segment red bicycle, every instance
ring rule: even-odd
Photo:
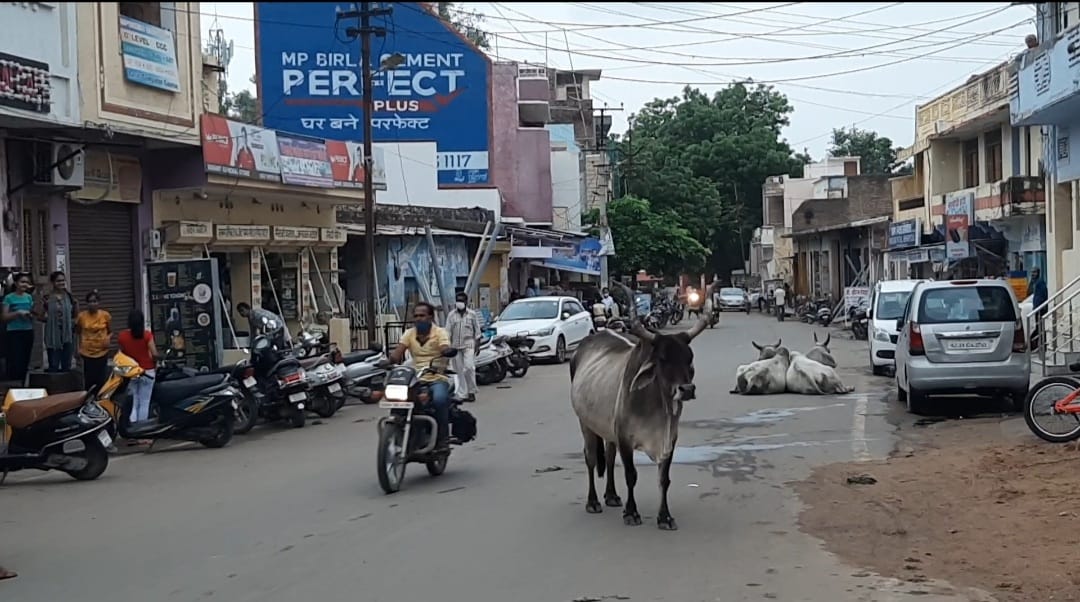
[[[1080,439],[1080,380],[1071,376],[1052,376],[1039,381],[1030,390],[1025,400],[1024,409],[1025,422],[1031,431],[1043,440],[1054,443],[1064,443]],[[1070,370],[1080,373],[1080,362],[1069,366]]]

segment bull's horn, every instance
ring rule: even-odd
[[[821,345],[827,349],[831,340],[831,333],[832,332],[828,333],[826,338],[823,344]]]
[[[816,335],[816,331],[812,333],[814,343],[815,343],[816,346],[818,343],[818,339]]]
[[[778,338],[777,342],[775,345],[775,347],[779,348],[782,344],[782,338]]]
[[[640,322],[637,312],[636,303],[632,290],[621,282],[617,280],[612,280],[610,284],[612,288],[617,288],[623,291],[628,300],[627,305],[627,311],[629,315],[628,325],[630,333],[642,339],[650,342],[654,340],[656,335],[645,328]]]
[[[752,340],[751,342],[755,349],[759,350],[759,351],[763,349],[763,347],[759,344]]]
[[[712,297],[716,283],[715,281],[707,287],[705,294],[705,302],[702,313],[697,321],[687,332],[689,339],[693,340],[697,336],[707,328],[712,319],[713,307]]]

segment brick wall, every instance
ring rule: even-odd
[[[793,216],[792,231],[797,232],[839,226],[849,223],[893,214],[891,185],[887,176],[875,175],[847,177],[848,198],[838,199],[813,199],[802,204]]]

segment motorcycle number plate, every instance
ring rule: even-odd
[[[301,402],[305,401],[307,397],[305,392],[298,392],[289,395],[289,401],[295,403]]]
[[[253,377],[246,377],[243,381],[244,386],[249,389],[254,388],[257,383],[256,379]]]
[[[414,403],[410,401],[397,401],[384,399],[380,401],[379,407],[385,409],[397,409],[406,410],[414,408]]]
[[[102,430],[97,433],[97,437],[103,446],[107,448],[112,445],[113,441],[111,436],[106,431]]]
[[[341,387],[340,384],[335,383],[328,386],[328,388],[329,392],[334,393],[341,391]]]

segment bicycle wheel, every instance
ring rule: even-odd
[[[1043,440],[1054,443],[1063,443],[1080,439],[1080,414],[1058,412],[1054,409],[1056,403],[1080,389],[1080,380],[1066,376],[1056,376],[1044,379],[1031,388],[1024,403],[1024,416],[1026,424],[1032,432]]]

